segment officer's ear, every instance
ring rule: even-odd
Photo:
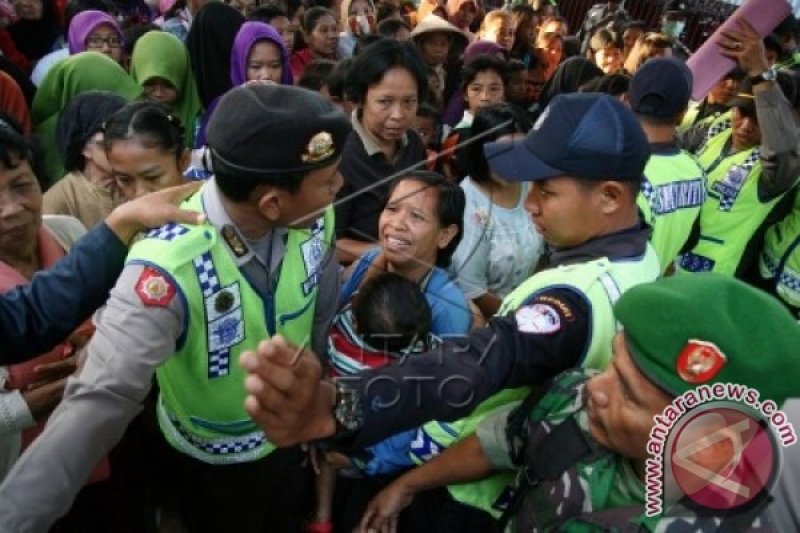
[[[263,185],[256,188],[253,192],[258,195],[257,203],[258,211],[269,221],[274,223],[281,219],[281,190],[275,187]]]
[[[630,194],[627,187],[623,182],[615,181],[604,181],[597,186],[596,191],[599,195],[601,212],[605,215],[612,215],[618,212],[625,204],[630,203]]]

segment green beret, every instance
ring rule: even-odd
[[[350,120],[342,111],[315,92],[298,87],[272,84],[250,84],[232,89],[223,96],[213,113],[207,128],[207,139],[212,155],[214,167],[225,167],[229,172],[257,176],[267,174],[306,172],[332,164],[341,156],[342,149],[351,130]]]
[[[759,390],[761,399],[772,399],[779,405],[787,398],[800,395],[800,326],[786,309],[773,297],[732,278],[714,273],[680,275],[637,286],[624,293],[615,306],[615,316],[623,326],[629,351],[639,370],[652,382],[670,395],[677,396],[700,385],[720,382],[741,384]]]

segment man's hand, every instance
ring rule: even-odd
[[[415,493],[404,481],[403,476],[385,488],[372,499],[364,513],[358,529],[359,533],[392,533],[397,531],[397,523],[400,512],[412,503]]]
[[[170,222],[189,224],[202,224],[205,220],[205,214],[180,209],[176,206],[200,188],[201,183],[197,182],[169,188],[146,195],[118,206],[104,221],[123,243],[129,243],[139,232],[145,229],[158,227]]]
[[[731,29],[720,33],[719,43],[720,53],[725,56],[736,61],[741,69],[749,76],[758,76],[771,67],[768,63],[762,39],[754,28],[744,18],[737,21],[738,29]]]
[[[240,364],[249,374],[245,381],[245,388],[248,393],[245,403],[246,411],[263,430],[270,441],[280,447],[287,447],[331,436],[336,432],[336,426],[332,410],[335,399],[335,390],[333,384],[321,380],[321,366],[316,356],[309,350],[290,345],[280,335],[260,343],[256,352],[248,351],[241,355]]]

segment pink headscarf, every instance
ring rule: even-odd
[[[105,12],[94,10],[89,10],[78,13],[70,23],[68,34],[68,39],[69,51],[71,55],[86,51],[86,41],[89,35],[100,25],[107,24],[113,28],[121,41],[123,37],[121,30],[115,19]]]

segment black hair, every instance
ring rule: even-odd
[[[579,87],[578,92],[591,93],[603,93],[617,97],[627,92],[630,84],[631,78],[627,75],[618,73],[601,76],[590,80]]]
[[[394,38],[397,32],[404,28],[411,32],[411,27],[406,22],[402,20],[392,18],[383,20],[380,21],[377,26],[377,34],[383,36],[383,37]]]
[[[465,90],[468,85],[473,82],[479,73],[484,71],[491,70],[495,71],[501,78],[505,86],[510,81],[511,73],[508,64],[503,60],[492,55],[484,54],[479,54],[472,59],[468,64],[463,67],[462,72],[462,86]]]
[[[224,196],[235,202],[246,202],[255,188],[264,185],[284,190],[292,194],[298,193],[307,172],[286,172],[279,174],[273,174],[255,175],[243,173],[236,169],[229,166],[216,156],[213,150],[211,150],[211,157],[215,180],[217,185]]]
[[[437,251],[436,266],[446,269],[450,264],[451,258],[463,236],[463,218],[465,206],[465,196],[463,190],[457,185],[448,180],[439,173],[426,171],[412,171],[397,178],[391,183],[388,193],[387,198],[391,197],[397,185],[404,181],[417,181],[428,187],[436,189],[438,198],[436,215],[440,226],[445,227],[455,224],[458,230],[447,246]]]
[[[327,7],[322,7],[318,6],[316,7],[312,7],[304,13],[302,24],[302,28],[304,33],[308,34],[312,33],[318,22],[323,17],[329,15],[336,20],[336,17],[333,11]]]
[[[376,34],[369,34],[367,35],[360,35],[356,37],[356,41],[353,50],[353,57],[357,56],[365,49],[370,45],[382,39],[385,39],[386,37]]]
[[[286,0],[286,14],[290,21],[293,19],[299,9],[305,7],[303,0]]]
[[[63,18],[64,22],[63,33],[65,40],[68,40],[69,27],[72,20],[75,16],[81,12],[91,10],[101,11],[110,14],[113,18],[116,8],[112,3],[106,0],[70,0],[64,9]]]
[[[633,20],[623,25],[621,33],[623,33],[629,29],[639,29],[643,32],[647,31],[648,27],[647,23],[641,20]]]
[[[348,98],[345,87],[346,87],[346,79],[348,71],[352,62],[352,58],[348,58],[339,61],[336,65],[333,70],[327,78],[327,82],[328,92],[331,97],[336,98],[341,101],[346,101]]]
[[[334,61],[325,59],[316,59],[310,62],[295,85],[314,91],[319,92],[323,87],[327,85],[327,80],[338,64]]]
[[[358,335],[371,347],[392,352],[402,352],[412,346],[418,341],[426,338],[432,327],[432,313],[425,297],[417,284],[395,273],[385,272],[365,282],[356,295],[353,304],[353,314]]]
[[[562,60],[580,55],[581,44],[579,39],[573,35],[562,37]]]
[[[776,53],[776,55],[780,60],[785,54],[782,45],[780,37],[774,33],[766,35],[763,39],[763,45],[766,50],[771,50]]]
[[[139,138],[144,146],[159,149],[166,152],[173,152],[178,161],[182,157],[184,150],[184,138],[185,130],[179,118],[171,114],[165,106],[154,102],[142,101],[129,104],[111,116],[106,122],[103,129],[105,150],[108,152],[115,141],[131,139],[133,137]]]
[[[304,0],[306,7],[311,9],[319,7],[322,8],[327,9],[332,11],[334,7],[334,3],[333,0]]]
[[[136,43],[143,35],[151,31],[163,31],[159,27],[151,23],[134,24],[123,31],[123,41],[122,50],[125,55],[131,56]]]
[[[591,53],[596,53],[597,51],[609,48],[617,48],[622,50],[623,44],[619,34],[608,28],[598,28],[592,35],[590,39],[588,48]]]
[[[269,24],[274,18],[283,17],[289,18],[287,12],[277,5],[271,4],[259,5],[246,19],[250,21],[260,21]]]
[[[379,83],[390,68],[400,67],[406,69],[417,82],[417,89],[418,99],[422,100],[427,91],[428,83],[423,63],[415,47],[410,43],[384,38],[368,46],[356,57],[348,70],[346,81],[346,92],[349,99],[358,104],[363,104],[370,86]]]
[[[470,131],[471,138],[477,138],[460,149],[459,161],[463,161],[464,169],[474,182],[489,182],[491,178],[488,162],[483,151],[484,145],[494,141],[504,135],[516,133],[527,133],[532,125],[530,120],[525,113],[519,107],[506,103],[495,103],[479,109],[475,115]]]
[[[527,70],[525,63],[520,60],[516,59],[509,59],[507,62],[507,67],[508,65],[510,75],[512,75],[519,72],[523,72]]]
[[[436,106],[427,101],[423,101],[418,105],[416,115],[417,117],[428,118],[432,119],[434,127],[432,137],[428,146],[429,147],[438,149],[441,143],[442,131],[442,114]]]
[[[385,20],[390,20],[390,18],[396,14],[401,14],[401,7],[392,3],[380,3],[377,7],[375,16],[376,18],[376,22],[380,23]]]
[[[16,168],[23,161],[27,161],[33,172],[43,192],[47,189],[50,183],[45,170],[44,152],[40,143],[34,138],[26,138],[21,125],[14,117],[4,111],[0,111],[0,162],[5,168],[10,169]]]

